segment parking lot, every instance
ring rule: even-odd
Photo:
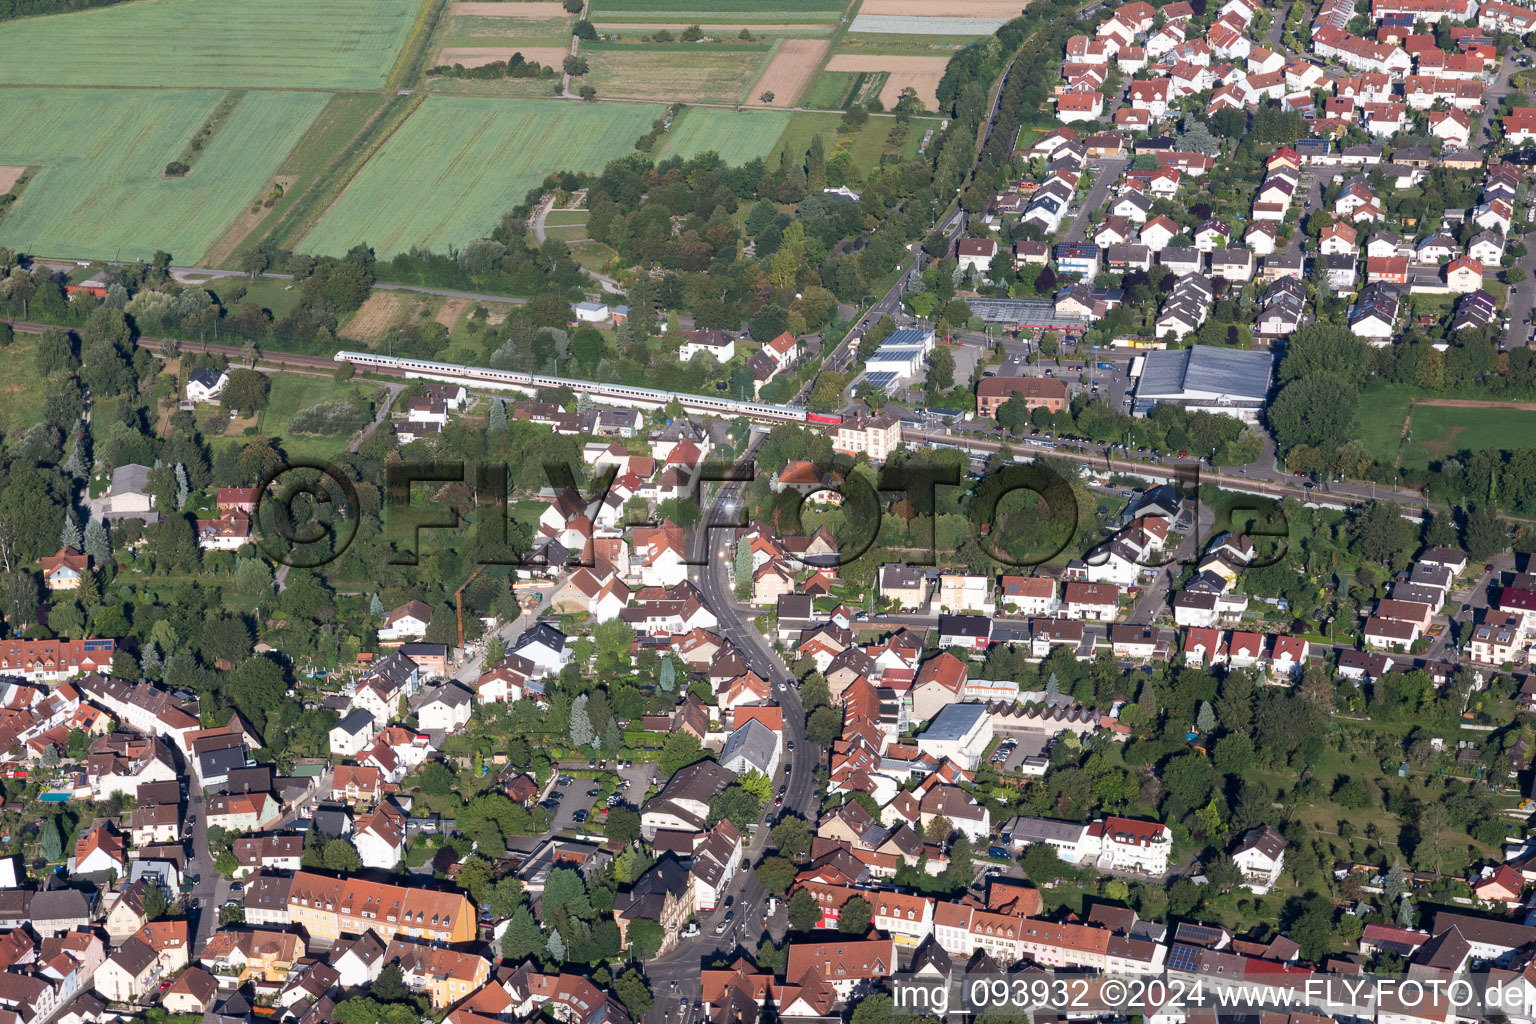
[[[993,753],[990,762],[992,767],[1000,772],[1010,773],[1019,771],[1025,758],[1038,755],[1044,756],[1051,738],[1044,731],[1009,734]]]
[[[543,805],[554,813],[550,832],[557,834],[566,829],[581,830],[587,821],[599,823],[606,817],[608,806],[624,804],[637,808],[642,804],[655,775],[655,763],[649,761],[612,763],[593,760],[592,764],[568,763],[563,765],[560,779]],[[602,794],[612,785],[615,791],[605,799]]]

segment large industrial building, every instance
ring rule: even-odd
[[[1273,358],[1269,352],[1228,349],[1197,345],[1190,348],[1148,352],[1135,389],[1134,414],[1143,417],[1158,405],[1177,405],[1186,410],[1224,413],[1251,423],[1256,423],[1265,405],[1271,382]]]

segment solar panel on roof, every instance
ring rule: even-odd
[[[1195,971],[1198,966],[1199,950],[1195,947],[1183,945],[1173,945],[1168,960],[1168,966],[1170,970],[1183,971]]]

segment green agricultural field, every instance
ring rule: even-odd
[[[734,111],[692,107],[684,110],[658,144],[656,155],[658,160],[676,156],[688,159],[700,153],[713,150],[719,154],[726,163],[736,165],[769,155],[776,147],[792,117],[791,113],[780,111]]]
[[[799,105],[805,108],[825,110],[847,110],[862,87],[868,74],[860,72],[840,72],[822,71],[817,74],[800,98]]]
[[[560,170],[597,171],[613,159],[631,152],[635,141],[663,111],[659,106],[619,104],[581,105],[570,103],[430,97],[364,168],[301,244],[304,251],[337,255],[364,241],[384,259],[417,245],[440,251],[487,235],[501,217],[552,172]]]
[[[161,248],[184,262],[199,259],[255,197],[328,101],[325,93],[248,92],[184,178],[164,178],[163,168],[180,154],[225,94],[215,91],[168,91],[48,90],[0,89],[0,166],[35,166],[40,170],[0,225],[0,245],[40,254],[86,258],[143,258]]]
[[[370,93],[335,93],[275,173],[275,183],[284,191],[271,208],[252,203],[205,254],[208,266],[230,265],[237,254],[258,244],[263,237],[262,227],[277,224],[309,189],[314,188],[332,162],[378,113],[388,100],[384,94]]]
[[[366,89],[382,87],[421,3],[417,0],[143,0],[137,3],[7,23],[0,33],[0,82],[18,84],[185,87],[244,87]]]
[[[589,17],[593,22],[610,21],[720,21],[747,22],[751,21],[780,22],[796,19],[821,20],[834,20],[843,14],[848,5],[834,0],[775,0],[765,5],[758,0],[595,0],[590,9]]]

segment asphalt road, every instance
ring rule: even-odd
[[[1118,180],[1122,171],[1129,161],[1124,159],[1103,159],[1094,164],[1100,168],[1094,175],[1094,181],[1079,205],[1079,211],[1069,229],[1066,238],[1068,244],[1082,243],[1092,225],[1090,218],[1094,213],[1102,210],[1107,202],[1110,190]]]

